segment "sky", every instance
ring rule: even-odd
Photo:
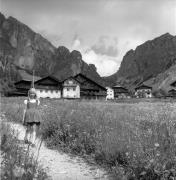
[[[176,35],[176,0],[0,0],[0,11],[7,16],[13,16],[31,28],[36,32],[39,33],[51,42],[55,46],[65,46],[71,50],[79,50],[82,54],[83,60],[89,64],[95,64],[98,72],[101,76],[107,76],[115,73],[118,69],[125,53],[131,49],[135,49],[139,45],[145,42],[168,32],[173,35]]]

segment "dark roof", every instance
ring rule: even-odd
[[[94,81],[88,77],[84,75],[81,73],[78,74],[73,77],[78,78],[76,77],[81,76],[89,81],[90,81],[98,86],[102,89],[106,91],[106,88],[101,85],[98,83]],[[78,81],[79,83],[79,80]]]
[[[151,86],[147,86],[147,85],[142,84],[138,86],[134,89],[136,90],[141,89],[152,89],[152,87]]]
[[[172,89],[167,92],[172,92],[176,93],[176,89]]]
[[[176,84],[176,81],[175,81],[171,83],[170,86],[174,86],[175,88]]]
[[[52,79],[58,83],[62,83],[59,81],[60,80],[55,77],[51,75],[50,75],[48,76],[47,76],[38,80],[39,81],[35,81],[36,84],[48,78]]]
[[[71,77],[66,78],[61,82],[64,83],[64,81],[65,81],[69,79],[73,79],[79,83],[80,85],[80,82],[73,76],[69,76]]]
[[[128,91],[128,89],[120,85],[115,85],[117,86],[113,86],[112,89],[123,89]]]
[[[23,79],[14,83],[16,86],[17,84],[25,82],[26,83],[31,84],[32,81],[30,80],[25,80]]]
[[[27,78],[22,78],[22,79],[14,83],[15,85],[22,82],[30,82],[31,83],[33,79],[33,77],[31,76]],[[35,82],[41,79],[40,77],[36,76],[34,76],[34,82]]]

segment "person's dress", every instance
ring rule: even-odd
[[[37,101],[35,102],[30,102],[28,99],[27,103],[27,107],[24,120],[24,125],[35,124],[35,123],[39,125],[42,119],[40,111],[38,107],[38,105]]]

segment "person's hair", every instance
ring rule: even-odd
[[[37,95],[33,93],[29,93],[28,97],[30,98],[28,99],[37,99]]]
[[[35,91],[33,92],[31,88],[28,92],[28,99],[37,99],[37,95]],[[31,96],[32,96],[32,97],[31,98]]]

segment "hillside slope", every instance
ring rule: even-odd
[[[156,84],[155,88],[156,87],[162,88],[170,83],[170,81],[165,79],[164,76],[168,78],[173,80],[175,78],[169,78],[170,77],[169,73],[174,69],[176,62],[176,36],[173,36],[168,33],[165,34],[152,40],[148,41],[143,44],[139,46],[134,50],[131,50],[127,52],[123,59],[120,67],[116,74],[111,75],[113,76],[105,77],[104,79],[107,83],[110,82],[110,84],[120,83],[128,87],[132,88],[140,83],[145,81],[152,80],[149,84],[154,86]],[[164,85],[163,85],[165,81],[169,81]]]

